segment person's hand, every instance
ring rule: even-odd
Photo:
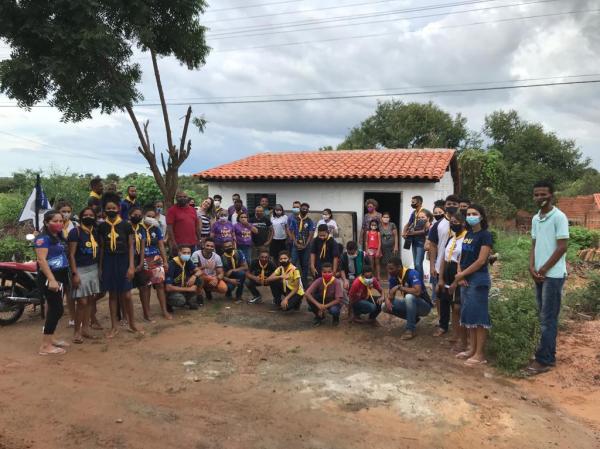
[[[55,292],[58,292],[60,289],[60,284],[55,280],[51,280],[53,281],[48,281],[48,290]]]
[[[469,286],[468,282],[464,279],[463,279],[459,281],[458,282],[458,286],[464,287],[468,287]]]
[[[230,277],[230,276],[233,271],[233,269],[229,269],[231,270],[228,270],[225,274],[226,277]]]
[[[390,298],[385,298],[385,308],[388,313],[391,313],[392,311],[392,302],[388,299]]]
[[[72,275],[72,287],[74,288],[78,288],[80,284],[80,278],[78,274],[76,273]]]
[[[131,281],[132,280],[133,280],[135,273],[135,269],[132,267],[128,269],[126,275],[127,280]]]
[[[538,276],[541,280],[541,281],[545,280],[545,277],[547,273],[548,269],[544,267],[541,267],[537,272]]]
[[[315,277],[316,277],[318,272],[317,271],[315,267],[313,266],[310,267],[311,274]]]
[[[344,279],[343,284],[343,288],[346,290],[350,289],[349,288],[349,281],[348,279]]]
[[[432,267],[430,271],[430,277],[435,278],[435,277],[439,277],[439,273],[436,270],[434,266],[434,264],[432,264]]]
[[[325,307],[320,307],[319,311],[318,312],[318,316],[322,318],[324,318],[325,317],[326,309]]]
[[[238,286],[240,282],[239,281],[238,279],[231,278],[228,280],[228,284],[229,283],[233,285]]]
[[[399,250],[398,248],[394,248],[392,252],[393,255],[396,256],[398,255]]]
[[[281,307],[283,310],[287,310],[288,306],[288,298],[284,298],[286,299],[283,299],[281,303]]]
[[[196,276],[194,275],[189,278],[186,284],[189,287],[194,286],[194,285],[196,281]]]
[[[455,281],[449,286],[448,291],[449,295],[452,296],[456,290],[458,286],[457,282]]]
[[[532,277],[535,283],[541,283],[544,281],[545,277],[546,276],[541,275],[539,271],[536,271],[534,267],[530,267],[529,270]]]
[[[135,272],[138,273],[142,271],[143,269],[143,265],[139,265],[135,267]]]
[[[163,263],[163,267],[168,267],[168,259],[164,258],[162,261]]]
[[[438,284],[437,282],[436,288],[437,292],[441,294],[443,292],[444,286],[445,283],[443,279],[438,279]]]

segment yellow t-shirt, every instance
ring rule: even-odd
[[[300,296],[304,296],[304,291],[302,283],[300,270],[297,269],[294,265],[290,264],[285,272],[285,273],[283,267],[279,267],[275,270],[274,274],[278,276],[282,275],[282,274],[287,274],[287,277],[283,281],[284,289],[284,293],[287,294],[291,290],[297,289],[297,294]]]

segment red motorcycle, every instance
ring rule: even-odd
[[[22,315],[26,307],[31,305],[36,309],[39,305],[42,318],[44,313],[41,293],[38,283],[38,275],[36,262],[0,262],[0,326],[3,326],[15,323]],[[28,236],[27,240],[32,240],[32,236]]]

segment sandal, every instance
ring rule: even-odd
[[[433,337],[439,337],[447,333],[447,331],[443,329],[438,327],[434,333],[433,332]]]
[[[59,340],[57,341],[52,343],[53,345],[53,346],[61,348],[66,348],[70,346],[70,344],[63,340]]]
[[[53,349],[46,351],[39,351],[39,355],[45,356],[48,355],[61,355],[66,353],[66,350],[60,347],[53,347]]]
[[[402,339],[400,340],[409,340],[413,339],[416,335],[415,333],[410,331],[406,331],[400,338]]]
[[[464,351],[459,353],[454,356],[459,359],[463,359],[466,360],[472,357],[472,354],[468,351]]]
[[[79,337],[75,338],[75,336],[72,340],[73,343],[76,344],[83,344],[84,342],[83,338]]]
[[[471,358],[468,358],[464,363],[465,366],[469,366],[473,367],[476,366],[483,365],[487,364],[487,360],[479,360]]]

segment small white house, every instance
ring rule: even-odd
[[[261,153],[197,173],[198,178],[208,183],[209,196],[221,194],[225,206],[229,206],[233,193],[239,193],[251,212],[263,194],[269,196],[271,205],[282,204],[287,211],[295,200],[310,203],[311,211],[320,213],[325,208],[331,208],[335,218],[346,217],[343,235],[344,239],[357,238],[365,211],[365,200],[371,198],[379,202],[379,212],[391,212],[392,219],[400,228],[407,220],[412,210],[410,204],[412,196],[419,195],[423,197],[425,207],[431,209],[435,200],[444,198],[458,190],[459,181],[455,151],[450,149],[398,149],[390,150],[307,151],[303,152]],[[410,255],[408,251],[403,256],[404,260],[411,261]]]

